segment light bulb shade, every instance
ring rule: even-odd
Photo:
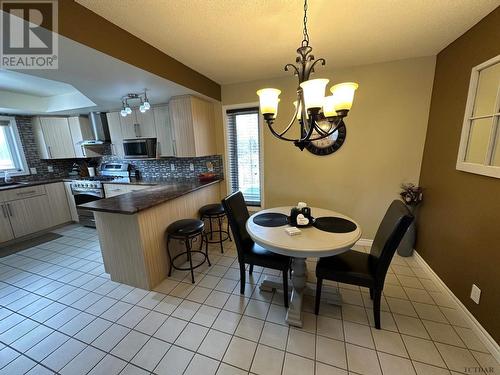
[[[349,82],[345,82],[332,86],[330,90],[332,94],[333,98],[334,107],[335,111],[350,110],[352,106],[355,91],[358,87],[358,83]]]
[[[324,98],[323,109],[323,113],[325,117],[332,117],[337,115],[335,108],[335,99],[333,95],[329,95]]]
[[[127,115],[127,113],[125,109],[122,109],[120,112],[120,113],[122,117],[126,117]]]
[[[132,109],[127,105],[124,110],[125,110],[127,114],[131,114],[132,113]]]
[[[150,108],[150,104],[146,99],[143,104],[143,105],[145,109],[145,110],[149,110]]]
[[[319,109],[323,106],[326,86],[330,80],[326,79],[313,79],[301,83],[300,86],[303,91],[304,100],[306,109],[317,108]]]
[[[142,105],[140,105],[139,109],[141,113],[145,113],[146,111],[146,109],[143,103]]]
[[[259,97],[260,105],[260,109],[262,114],[270,114],[275,115],[277,112],[279,100],[279,96],[281,92],[280,90],[272,88],[267,88],[256,91]]]

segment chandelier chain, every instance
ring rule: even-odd
[[[304,15],[303,22],[304,26],[303,30],[303,34],[304,40],[303,38],[302,45],[303,47],[308,46],[309,46],[309,36],[307,28],[307,13],[308,7],[307,0],[305,0],[304,3]]]

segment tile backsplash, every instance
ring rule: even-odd
[[[84,159],[70,159],[42,160],[39,155],[32,126],[32,116],[15,116],[17,125],[27,162],[29,168],[36,168],[38,174],[13,177],[18,181],[33,181],[67,177],[74,163],[81,165],[87,164],[96,166],[103,162],[116,161],[123,161],[131,164],[133,177],[138,169],[143,179],[195,178],[202,173],[208,172],[207,163],[211,163],[216,174],[223,177],[223,164],[221,155],[216,155],[204,157],[190,158],[178,158],[172,157],[153,160],[122,160],[110,155],[103,156],[102,158]],[[53,172],[48,171],[49,166],[53,167]],[[192,164],[193,170],[190,169]]]

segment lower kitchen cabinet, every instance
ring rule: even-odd
[[[76,205],[73,194],[72,193],[71,186],[71,182],[64,182],[64,188],[67,200],[70,213],[71,220],[75,222],[79,221]]]
[[[105,197],[108,198],[138,190],[141,190],[152,187],[149,185],[144,185],[124,184],[104,184]]]
[[[60,183],[47,184],[45,187],[47,193],[48,201],[50,209],[49,210],[50,226],[54,226],[62,224],[71,221],[72,219],[65,189],[64,183],[60,182]]]
[[[12,229],[16,238],[43,230],[51,226],[50,208],[47,196],[42,195],[29,198],[7,202],[6,203],[9,212]]]
[[[0,203],[0,209],[2,210],[0,218],[0,243],[8,241],[14,238],[14,234],[10,223],[8,209],[6,203]]]

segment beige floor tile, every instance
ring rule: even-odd
[[[222,360],[226,363],[248,371],[250,368],[254,354],[256,350],[257,344],[251,341],[243,339],[237,337],[233,337]]]
[[[314,361],[286,352],[284,365],[282,375],[314,375]]]
[[[434,322],[424,320],[422,321],[433,341],[435,341],[457,346],[464,347],[466,346],[464,344],[451,325]]]
[[[221,310],[210,306],[202,305],[198,310],[191,320],[191,322],[202,325],[207,327],[211,327],[214,322],[219,314]]]
[[[202,342],[208,332],[209,328],[199,325],[193,323],[189,323],[175,341],[175,345],[179,346],[192,351],[196,351]]]
[[[211,358],[209,358],[199,354],[196,354],[192,359],[189,365],[183,375],[215,375],[219,365],[219,362]]]
[[[242,316],[239,314],[223,310],[219,314],[212,327],[213,328],[217,329],[230,334],[234,333],[237,327]]]
[[[343,327],[342,320],[330,318],[319,315],[317,319],[317,334],[320,335],[335,339],[342,340],[344,339]]]
[[[289,327],[284,326],[269,322],[265,322],[260,339],[260,343],[273,347],[278,349],[285,350],[287,342],[288,337]]]
[[[216,375],[245,375],[249,374],[247,372],[237,368],[224,363],[221,363],[217,372]]]
[[[347,322],[343,322],[344,327],[345,341],[353,344],[370,348],[374,349],[375,348],[372,337],[370,327],[366,325],[356,324],[358,323]]]
[[[344,321],[349,321],[362,324],[368,324],[368,321],[366,311],[363,307],[352,305],[346,304],[341,305],[342,311],[342,317]]]
[[[455,326],[458,326],[466,328],[470,328],[470,326],[468,322],[465,317],[465,315],[462,311],[458,309],[439,306],[440,309],[450,323],[451,324]]]
[[[169,349],[171,345],[163,341],[159,340],[155,338],[151,338],[141,349],[134,357],[131,362],[136,365],[145,369],[149,371],[153,371],[165,354]]]
[[[424,319],[444,323],[448,323],[448,321],[441,311],[438,306],[425,303],[413,302],[413,305],[420,319]]]
[[[454,327],[454,329],[458,334],[467,347],[468,348],[475,351],[484,352],[489,354],[488,350],[482,342],[477,335],[472,329],[460,327]]]
[[[448,345],[440,343],[435,344],[443,358],[446,363],[447,367],[451,370],[459,372],[463,372],[468,371],[465,369],[477,367],[480,365],[478,363],[472,355],[469,350]]]
[[[392,314],[395,320],[398,328],[401,333],[413,336],[430,339],[430,337],[427,332],[421,320],[412,317],[396,314]]]
[[[231,340],[231,335],[214,330],[210,330],[204,339],[198,350],[198,352],[214,359],[221,360]]]
[[[409,300],[405,300],[396,298],[386,297],[386,299],[389,305],[390,309],[393,314],[396,313],[401,315],[405,315],[414,317],[418,317],[418,316],[412,304]]]
[[[154,371],[157,375],[180,375],[184,373],[195,353],[180,347],[175,346],[171,346],[168,351],[158,364]]]
[[[500,364],[490,353],[486,353],[474,351],[471,350],[471,352],[474,357],[483,369],[483,371],[487,374],[496,374],[500,373]]]
[[[295,329],[291,328],[289,333],[286,351],[295,354],[309,358],[314,359],[315,355],[315,335]]]
[[[260,375],[280,375],[282,370],[283,363],[285,352],[277,349],[272,348],[262,345],[258,345],[253,362],[251,368],[251,372]]]
[[[411,301],[423,303],[434,304],[434,301],[428,292],[424,289],[420,289],[408,287],[404,287],[404,289],[408,297]]]
[[[348,366],[349,370],[364,375],[382,375],[377,355],[375,351],[370,349],[364,348],[350,344],[346,344]]]
[[[345,346],[345,342],[318,336],[316,343],[316,360],[327,364],[342,368],[347,369],[346,355]]]
[[[331,366],[318,362],[316,362],[316,375],[348,375],[348,371],[340,369],[336,367]]]
[[[376,350],[396,355],[403,357],[408,357],[408,355],[400,334],[393,332],[384,330],[380,330],[372,328],[372,333],[375,344]]]
[[[394,374],[401,375],[415,375],[416,373],[410,360],[396,356],[384,353],[378,353],[379,359],[383,374],[386,375]]]
[[[172,343],[174,343],[177,338],[183,330],[187,324],[187,322],[181,319],[170,316],[155,333],[154,336],[162,340]]]
[[[405,344],[408,352],[412,360],[418,361],[426,363],[440,367],[445,367],[445,364],[440,354],[435,345],[432,341],[410,336],[403,335],[402,337]]]
[[[417,373],[417,375],[450,375],[450,371],[444,368],[437,367],[422,363],[414,361],[413,360],[413,364],[415,369]]]

